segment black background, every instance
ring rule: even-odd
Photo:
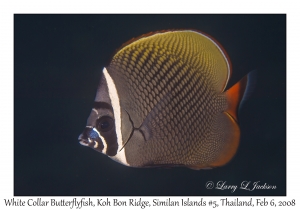
[[[286,15],[112,15],[29,15],[15,14],[14,19],[14,195],[140,195],[286,195]],[[117,163],[105,156],[79,144],[77,138],[85,126],[86,120],[91,110],[101,72],[117,48],[130,39],[152,31],[166,29],[197,29],[210,35],[220,42],[229,55],[233,68],[233,74],[228,86],[232,85],[252,70],[257,70],[256,85],[250,99],[241,107],[239,116],[242,135],[239,149],[233,160],[225,166],[210,170],[197,171],[185,168],[161,169],[139,169],[127,167]],[[209,181],[226,181],[226,185],[238,185],[245,180],[253,182],[257,181],[261,184],[276,185],[276,190],[260,190],[248,191],[239,189],[232,193],[231,190],[206,189],[205,185]]]

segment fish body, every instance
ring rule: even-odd
[[[245,88],[247,79],[246,77],[229,89],[225,91],[231,72],[231,66],[228,56],[220,45],[214,39],[200,32],[188,30],[181,31],[168,31],[155,33],[135,39],[116,52],[109,64],[103,70],[96,96],[94,106],[88,119],[86,127],[79,137],[80,143],[106,155],[118,162],[128,166],[135,167],[183,166],[194,169],[211,168],[224,165],[234,156],[238,147],[240,135],[240,131],[237,121],[237,110]]]

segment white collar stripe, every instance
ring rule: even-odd
[[[117,138],[118,144],[118,152],[122,147],[123,145],[121,127],[121,110],[119,98],[117,90],[115,84],[113,80],[109,74],[106,68],[104,67],[103,73],[106,80],[108,89],[109,95],[113,109],[115,121],[115,125]],[[111,158],[125,165],[128,165],[126,158],[124,149],[121,150],[121,151],[116,154],[116,156],[112,157]]]

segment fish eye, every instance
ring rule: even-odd
[[[114,126],[114,121],[111,117],[107,116],[104,116],[100,118],[97,123],[97,129],[101,132],[106,132],[111,130]]]

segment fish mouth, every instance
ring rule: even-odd
[[[89,147],[94,149],[98,151],[98,152],[102,152],[103,148],[103,144],[99,140],[100,139],[95,139],[88,137],[83,134],[81,134],[78,138],[78,140],[81,145]]]
[[[90,138],[85,136],[86,135],[81,134],[78,138],[80,144],[84,146],[87,146],[92,147],[96,144],[99,143],[95,140]]]
[[[81,134],[78,138],[79,143],[84,146],[91,146],[91,141],[90,143],[91,139],[90,141],[88,139],[84,138],[83,134]]]
[[[86,146],[92,147],[94,145],[94,141],[90,138],[89,134],[92,129],[92,127],[88,126],[87,125],[83,132],[79,135],[78,140],[81,145]]]

